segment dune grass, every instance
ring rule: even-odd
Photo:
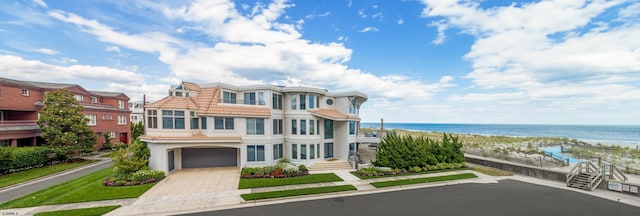
[[[86,216],[99,216],[105,214],[114,210],[120,207],[121,206],[102,206],[104,207],[84,208],[81,209],[63,210],[47,212],[43,212],[35,214],[34,216],[71,216],[76,215],[81,216],[79,215]]]
[[[12,185],[13,185],[31,180],[49,175],[60,172],[75,168],[95,162],[94,160],[87,160],[77,163],[63,163],[36,168],[18,172],[6,175],[0,176],[0,188],[6,187]]]
[[[396,186],[414,184],[418,184],[431,182],[435,182],[455,180],[464,179],[474,178],[478,177],[475,174],[471,173],[462,173],[464,174],[459,174],[433,177],[421,178],[414,179],[400,180],[388,181],[371,183],[374,187],[378,188]]]
[[[291,190],[277,191],[256,193],[246,194],[241,195],[242,198],[247,201],[251,200],[255,200],[275,198],[285,197],[306,195],[327,193],[338,192],[346,191],[357,190],[353,185],[342,185],[340,186],[334,186],[311,188],[299,189]]]
[[[27,195],[10,201],[5,203],[0,204],[0,209],[28,207],[57,204],[73,203],[91,201],[118,199],[129,198],[134,198],[139,196],[155,185],[155,183],[131,186],[115,186],[109,187],[103,185],[103,181],[114,174],[113,167],[109,167],[95,172],[39,191]]]
[[[302,184],[330,182],[343,181],[342,179],[333,173],[327,173],[325,174],[311,174],[303,176],[284,178],[266,178],[244,179],[240,179],[239,185],[239,189],[266,187]]]

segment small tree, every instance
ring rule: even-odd
[[[131,130],[131,135],[133,140],[138,139],[142,134],[143,136],[144,130],[142,122],[138,122],[140,123],[132,123],[130,124]]]
[[[126,148],[119,149],[112,159],[113,159],[116,170],[119,177],[126,177],[135,172],[147,166],[148,160],[150,156],[150,151],[144,142],[137,140],[133,140],[131,144]]]
[[[96,142],[96,136],[87,124],[88,120],[82,115],[83,108],[75,99],[72,93],[66,90],[58,90],[51,92],[47,92],[44,97],[44,106],[37,121],[37,123],[42,131],[41,135],[45,140],[47,145],[60,148],[65,147],[73,149],[72,153],[68,156],[72,157],[81,152],[90,152],[94,150],[94,146]]]
[[[101,149],[105,149],[110,150],[113,148],[113,145],[111,141],[112,137],[109,132],[104,132],[103,136],[104,140],[103,144],[101,148]]]

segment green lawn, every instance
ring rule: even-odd
[[[105,207],[84,208],[80,209],[64,210],[47,212],[43,212],[35,214],[34,216],[73,216],[77,215],[80,216],[99,216],[107,213],[116,209],[120,207],[121,206],[103,206]]]
[[[367,176],[358,174],[357,170],[350,173],[361,179],[368,179],[381,178],[397,176],[417,175],[426,174],[437,173],[453,171],[466,170],[472,170],[472,168],[464,167],[460,168],[439,170],[427,171],[412,173],[403,174],[395,175],[374,176]]]
[[[0,188],[16,184],[38,178],[60,172],[95,162],[96,161],[87,160],[89,161],[85,161],[78,163],[63,163],[49,166],[45,166],[38,168],[28,170],[14,173],[2,176],[0,176]]]
[[[357,190],[353,185],[343,185],[339,186],[335,186],[323,187],[300,189],[280,191],[264,192],[259,193],[243,194],[241,196],[245,201],[253,200],[266,199],[283,197],[296,196],[306,195],[313,194],[318,194],[336,192],[346,191]]]
[[[253,188],[266,187],[276,186],[291,185],[302,184],[315,183],[328,182],[343,181],[342,179],[333,173],[328,173],[324,174],[313,174],[302,176],[286,178],[266,178],[244,179],[240,179],[239,189]]]
[[[156,183],[132,186],[118,186],[108,187],[102,185],[104,180],[114,174],[112,166],[110,167],[60,184],[47,188],[8,202],[0,204],[0,209],[38,206],[45,205],[71,203],[90,201],[106,200],[128,198],[134,198],[139,196],[152,187]]]
[[[375,188],[387,187],[403,185],[416,184],[431,182],[447,181],[452,180],[466,179],[470,178],[474,178],[478,177],[475,174],[471,173],[462,173],[464,174],[460,174],[432,177],[422,178],[403,180],[388,181],[371,183]]]

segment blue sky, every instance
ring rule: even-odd
[[[383,118],[388,122],[561,124],[640,124],[640,15],[640,2],[620,0],[476,1],[434,0],[362,1],[352,0],[308,1],[237,1],[215,0],[173,1],[70,1],[25,0],[0,2],[0,76],[23,80],[76,83],[93,90],[122,91],[134,99],[141,99],[144,93],[151,99],[159,99],[165,96],[170,85],[184,80],[199,83],[222,82],[238,85],[253,84],[304,85],[337,91],[358,90],[370,95],[360,112],[364,122],[376,122]]]

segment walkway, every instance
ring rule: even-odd
[[[99,154],[85,159],[92,160],[98,160],[100,161],[72,169],[62,172],[46,176],[11,186],[4,188],[0,190],[0,204],[20,197],[52,186],[93,172],[112,166],[112,162],[110,158],[101,158]]]

